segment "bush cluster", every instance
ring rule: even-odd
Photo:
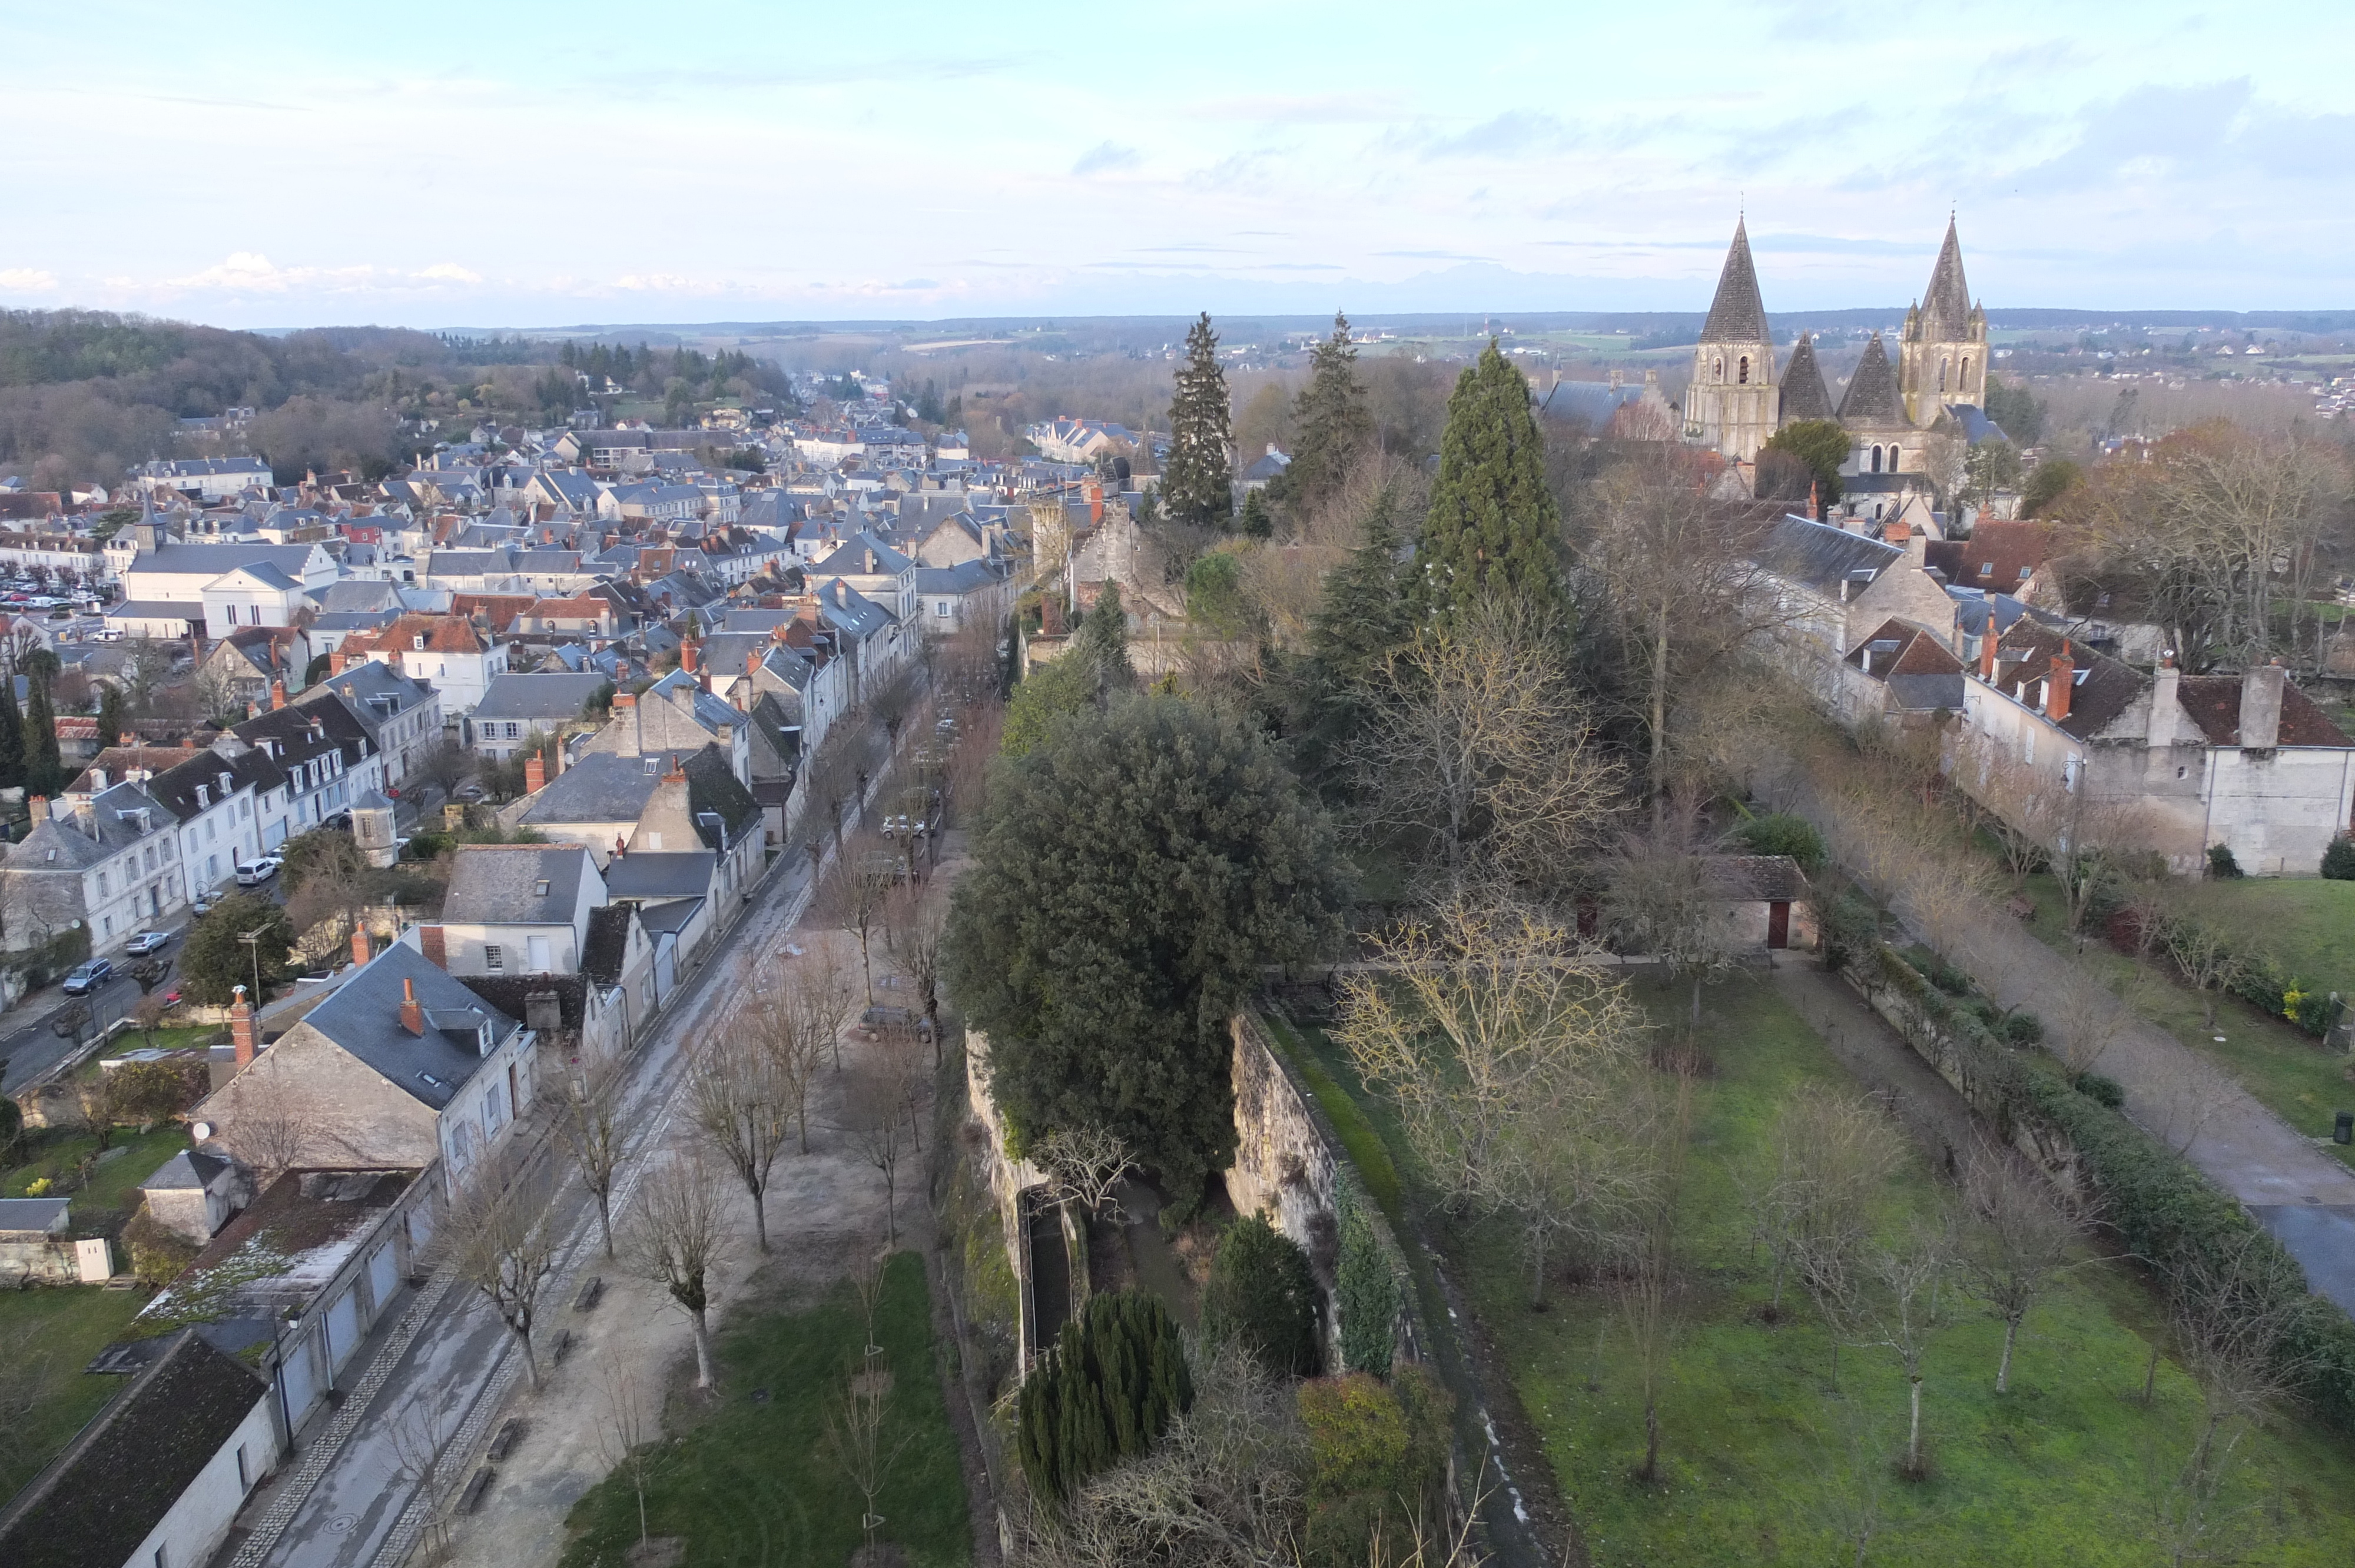
[[[1388,1384],[1360,1372],[1303,1383],[1296,1404],[1309,1444],[1308,1512],[1302,1560],[1310,1568],[1354,1568],[1367,1562],[1369,1542],[1380,1541],[1401,1559],[1417,1527],[1445,1517],[1445,1487],[1453,1401],[1428,1369],[1412,1362],[1399,1365]]]
[[[1077,1320],[1065,1323],[1055,1346],[1045,1353],[1021,1387],[1016,1414],[1018,1460],[1035,1495],[1056,1499],[1067,1498],[1090,1477],[1121,1460],[1141,1455],[1193,1401],[1193,1386],[1177,1325],[1157,1295],[1131,1289],[1092,1298]]]
[[[2270,1015],[2281,1017],[2309,1035],[2321,1038],[2329,1029],[2330,1009],[2328,993],[2303,988],[2296,976],[2263,949],[2238,942],[2225,942],[2236,963],[2223,989]],[[2189,927],[2207,931],[2206,925],[2189,916],[2152,915],[2152,929],[2147,933],[2163,948],[2174,932]]]
[[[1321,1295],[1306,1254],[1259,1214],[1238,1220],[1221,1237],[1204,1287],[1201,1321],[1205,1335],[1212,1340],[1234,1343],[1252,1353],[1270,1372],[1281,1376],[1311,1377],[1319,1372],[1322,1361],[1319,1330]]]
[[[1337,1186],[1338,1254],[1336,1286],[1340,1360],[1347,1371],[1385,1378],[1391,1372],[1401,1298],[1401,1284],[1390,1260],[1382,1252],[1365,1196],[1346,1172]]]

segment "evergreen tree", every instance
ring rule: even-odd
[[[1265,539],[1272,537],[1273,530],[1273,517],[1267,504],[1264,493],[1260,489],[1246,491],[1237,523],[1238,532],[1253,538]]]
[[[1133,1289],[1092,1297],[1078,1319],[1065,1323],[1054,1344],[1021,1385],[1017,1408],[1018,1457],[1035,1494],[1060,1500],[1097,1472],[1122,1459],[1141,1456],[1192,1403],[1193,1389],[1178,1326],[1159,1297]]]
[[[1220,1238],[1202,1295],[1201,1326],[1207,1340],[1236,1343],[1277,1376],[1316,1376],[1322,1360],[1318,1336],[1323,1298],[1305,1252],[1259,1214],[1240,1219]]]
[[[1436,477],[1417,555],[1416,602],[1430,616],[1450,617],[1487,598],[1518,598],[1540,620],[1556,619],[1563,608],[1558,508],[1545,480],[1543,440],[1531,412],[1527,385],[1491,340],[1474,366],[1464,372],[1451,396]]]
[[[1377,495],[1362,524],[1360,544],[1327,576],[1306,636],[1307,658],[1297,666],[1294,713],[1286,726],[1295,738],[1296,759],[1305,776],[1320,780],[1364,718],[1368,684],[1380,673],[1385,656],[1410,638],[1414,625],[1401,588],[1393,491],[1386,485]]]
[[[15,678],[0,672],[0,787],[15,787],[26,784],[24,722],[15,694]]]
[[[1135,673],[1128,655],[1126,616],[1118,583],[1106,581],[1095,606],[1087,613],[1071,645],[1071,655],[1080,658],[1095,670],[1099,702],[1106,699],[1113,691],[1127,689],[1135,684]]]
[[[1294,408],[1296,436],[1292,464],[1282,478],[1280,497],[1297,517],[1323,503],[1339,491],[1358,456],[1372,444],[1375,432],[1364,389],[1354,376],[1357,357],[1346,315],[1337,313],[1333,334],[1315,349],[1310,380],[1296,397]]]
[[[1229,1019],[1267,965],[1311,955],[1334,933],[1345,892],[1330,827],[1268,740],[1240,716],[1172,696],[1138,695],[1057,722],[1036,749],[996,772],[973,865],[955,886],[948,933],[950,981],[970,1023],[989,1036],[992,1076],[1000,1105],[1023,1139],[1042,1138],[1062,1127],[1104,1127],[1126,1140],[1160,1173],[1180,1217],[1198,1202],[1207,1175],[1226,1166],[1235,1144]]]
[[[35,794],[54,795],[66,781],[60,756],[48,681],[35,676],[30,682],[30,697],[23,726],[23,764],[27,787]]]
[[[98,715],[99,741],[101,747],[119,744],[127,726],[123,693],[113,683],[101,683]],[[9,705],[13,712],[13,697]]]
[[[1186,365],[1178,372],[1171,412],[1171,442],[1161,486],[1164,508],[1176,519],[1199,526],[1228,528],[1232,513],[1231,477],[1232,444],[1229,392],[1217,355],[1218,341],[1206,311],[1188,332]]]

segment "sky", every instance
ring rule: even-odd
[[[426,327],[1261,312],[1703,310],[1738,212],[1746,215],[1770,311],[1898,305],[1920,293],[1950,211],[1956,215],[1973,290],[1991,307],[2287,309],[2355,308],[2355,105],[2344,87],[2355,5],[2338,4],[1878,3],[1686,0],[1667,4],[1021,5],[648,5],[237,0],[216,5],[0,0],[0,57],[13,61],[0,156],[0,306],[123,309],[237,327],[373,323]]]

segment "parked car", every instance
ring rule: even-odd
[[[235,881],[239,886],[255,886],[275,876],[283,863],[278,856],[264,856],[253,861],[239,863],[235,868]]]
[[[62,983],[61,989],[68,996],[84,996],[96,990],[113,975],[113,967],[108,959],[93,959],[83,963],[69,972]]]
[[[126,951],[133,956],[144,956],[159,950],[169,943],[170,938],[166,933],[148,930],[137,933],[127,945]]]
[[[216,890],[208,890],[197,895],[191,905],[193,914],[197,916],[203,916],[222,901],[224,895]]]

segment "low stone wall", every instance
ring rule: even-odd
[[[73,1240],[68,1237],[43,1237],[37,1239],[0,1239],[0,1288],[11,1288],[27,1280],[53,1285],[80,1284],[80,1274]]]

